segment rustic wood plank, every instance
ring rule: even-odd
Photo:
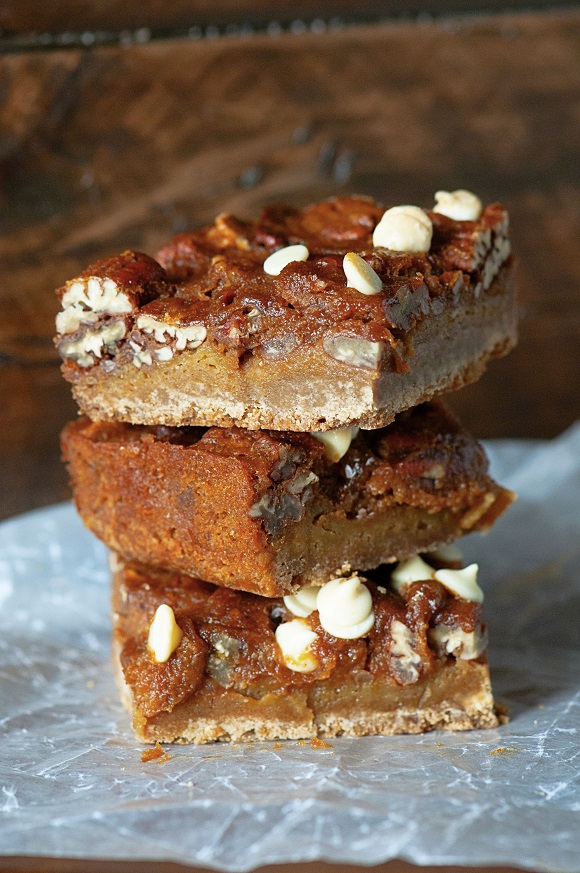
[[[14,436],[6,428],[1,436],[3,483],[0,511],[4,515],[63,496],[66,490],[58,462],[57,430],[74,412],[67,385],[60,379],[51,340],[57,305],[52,290],[94,259],[131,247],[152,252],[173,233],[209,221],[224,208],[252,215],[268,200],[287,200],[298,205],[339,192],[362,192],[388,203],[411,202],[429,205],[436,188],[467,186],[488,200],[504,199],[512,213],[514,243],[519,254],[522,319],[520,347],[508,359],[496,363],[479,383],[453,396],[451,403],[479,436],[553,436],[578,417],[580,332],[578,234],[579,228],[578,119],[571,110],[580,84],[580,14],[570,12],[503,17],[442,24],[359,27],[328,34],[205,41],[167,41],[138,46],[11,55],[0,58],[0,401]]]
[[[275,22],[286,25],[294,21],[331,21],[338,16],[346,19],[412,16],[420,14],[437,15],[461,14],[476,11],[528,10],[532,8],[545,8],[550,4],[545,0],[379,0],[357,0],[356,5],[350,0],[279,0],[275,3],[269,0],[132,0],[61,0],[49,4],[45,0],[4,0],[0,6],[0,27],[10,34],[88,32],[98,30],[117,32],[127,29],[150,28],[154,30],[182,30],[197,26],[216,26],[221,28],[243,24],[262,26]]]

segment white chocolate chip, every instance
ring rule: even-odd
[[[337,462],[345,455],[349,448],[352,441],[357,435],[360,427],[356,426],[329,430],[324,432],[311,432],[311,435],[324,444],[327,457],[333,462]]]
[[[472,564],[461,570],[451,570],[447,569],[437,570],[433,577],[454,594],[462,599],[473,602],[482,603],[484,598],[483,592],[477,583],[478,564]]]
[[[433,228],[431,221],[423,210],[415,206],[406,205],[393,207],[385,212],[373,233],[373,246],[385,248],[395,251],[414,253],[419,252],[427,252],[431,244]]]
[[[357,575],[346,578],[339,578],[331,580],[320,588],[317,598],[317,605],[320,623],[329,634],[341,639],[355,639],[367,635],[373,626],[375,620],[370,592]]]
[[[129,344],[134,353],[132,361],[135,366],[140,369],[142,365],[149,366],[152,364],[152,358],[151,353],[130,339]]]
[[[177,624],[173,610],[168,604],[162,604],[157,609],[149,630],[147,646],[155,661],[159,663],[166,662],[179,645],[183,637],[183,633]]]
[[[456,221],[472,221],[476,220],[480,217],[483,208],[481,200],[473,193],[464,189],[460,189],[450,192],[441,190],[436,192],[435,197],[436,202],[432,212],[442,214]]]
[[[306,261],[309,256],[309,251],[307,247],[301,244],[287,246],[278,250],[268,257],[263,264],[263,268],[266,273],[273,276],[279,275],[284,268],[290,263],[300,261]]]
[[[418,554],[399,563],[395,569],[391,572],[390,582],[391,586],[397,593],[401,594],[406,586],[414,582],[421,581],[426,581],[434,578],[435,570],[424,561]]]
[[[347,287],[353,288],[366,295],[373,295],[379,293],[382,288],[382,282],[380,278],[373,268],[361,257],[355,253],[349,252],[344,256],[343,263],[343,268],[347,281]]]
[[[291,670],[301,673],[308,673],[314,671],[318,666],[318,661],[310,649],[319,637],[302,618],[298,618],[291,621],[280,624],[275,631],[276,641],[282,653],[284,663]]]
[[[300,589],[296,594],[284,596],[283,600],[286,607],[291,613],[300,618],[307,618],[316,608],[316,602],[319,588],[310,586]]]

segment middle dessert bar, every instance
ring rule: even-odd
[[[488,475],[488,462],[482,446],[460,426],[441,403],[433,402],[404,413],[388,428],[358,432],[341,460],[332,462],[326,446],[311,434],[237,429],[147,427],[116,423],[94,423],[85,418],[69,424],[63,433],[63,455],[69,466],[76,505],[86,525],[111,548],[130,560],[195,576],[216,584],[268,596],[280,596],[310,584],[322,584],[344,565],[365,570],[452,542],[465,532],[488,529],[513,499],[513,494],[497,485]]]

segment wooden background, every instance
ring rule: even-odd
[[[488,200],[502,199],[510,208],[519,268],[522,322],[520,347],[506,360],[494,364],[482,382],[452,397],[452,404],[478,436],[553,437],[579,416],[579,153],[580,15],[573,10],[455,17],[291,32],[208,39],[174,38],[85,48],[6,51],[0,59],[0,401],[4,418],[0,433],[0,518],[68,497],[66,478],[58,460],[58,431],[76,413],[51,343],[56,303],[52,290],[96,258],[131,247],[151,252],[173,233],[210,220],[224,208],[252,215],[266,200],[281,199],[300,205],[337,192],[371,193],[388,204],[406,202],[429,205],[437,187],[469,187]],[[14,11],[12,24],[24,26],[27,3],[4,3],[0,8]],[[47,13],[70,4],[46,4]],[[115,2],[87,6],[120,8]],[[161,4],[142,2],[154,12]]]
[[[450,398],[467,425],[481,437],[553,437],[573,422],[580,413],[580,275],[578,245],[580,226],[580,17],[577,6],[554,10],[533,2],[511,3],[512,12],[497,14],[504,2],[395,3],[351,2],[187,2],[183,0],[103,0],[97,2],[6,0],[0,4],[0,319],[0,518],[69,497],[68,486],[59,459],[58,432],[76,412],[51,343],[56,303],[52,290],[94,259],[131,247],[150,252],[175,232],[206,222],[224,208],[251,215],[270,199],[301,205],[337,192],[370,194],[390,205],[404,201],[429,206],[436,188],[468,187],[487,200],[502,199],[511,210],[514,242],[518,255],[522,337],[518,349],[475,384]],[[348,24],[353,10],[366,23]],[[411,870],[395,863],[384,870]],[[482,14],[460,14],[477,8]]]

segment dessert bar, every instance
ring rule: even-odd
[[[466,210],[450,208],[440,199],[430,212],[414,207],[383,208],[365,197],[336,198],[302,210],[279,206],[268,207],[255,222],[221,214],[212,226],[176,237],[153,258],[131,251],[94,264],[58,291],[63,308],[57,317],[57,347],[80,409],[93,420],[116,420],[148,425],[195,425],[302,431],[319,431],[356,425],[368,430],[389,424],[398,412],[479,378],[491,357],[506,354],[516,342],[516,311],[506,210],[497,203],[484,208],[472,194]]]
[[[498,722],[490,690],[481,602],[483,596],[475,579],[476,565],[459,571],[437,569],[415,556],[390,572],[384,568],[375,572],[373,581],[356,576],[337,577],[318,589],[309,588],[283,599],[272,599],[218,587],[196,579],[113,559],[114,659],[124,703],[132,714],[136,736],[145,742],[205,742],[220,740],[307,738],[322,736],[415,733],[436,729],[462,730],[497,726]]]
[[[85,417],[69,424],[62,436],[63,456],[68,465],[77,509],[89,529],[126,558],[199,577],[207,581],[268,596],[280,596],[307,584],[322,584],[346,563],[361,571],[454,541],[460,534],[489,528],[515,496],[490,479],[485,451],[439,402],[431,402],[402,414],[387,428],[350,434],[326,432],[322,439],[303,433],[211,428],[175,428],[92,422]]]

